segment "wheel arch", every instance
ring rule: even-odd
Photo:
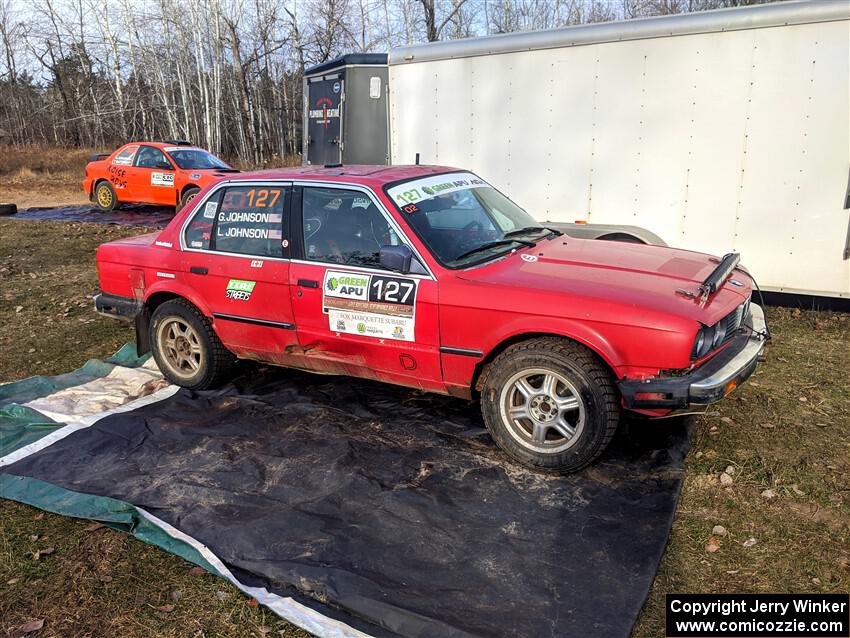
[[[615,380],[618,376],[615,362],[616,358],[613,349],[603,340],[590,339],[583,335],[568,334],[564,331],[533,331],[529,330],[516,332],[504,337],[486,351],[483,358],[475,364],[470,389],[473,394],[479,393],[482,387],[491,363],[502,353],[507,349],[516,344],[535,339],[544,338],[557,338],[573,342],[584,347],[598,358],[609,371]]]

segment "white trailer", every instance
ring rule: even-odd
[[[813,2],[793,2],[426,44],[396,49],[389,52],[389,162],[443,164],[469,168],[504,191],[540,220],[614,225],[611,231],[643,238],[657,236],[668,244],[718,254],[736,250],[766,290],[850,298],[850,185],[850,3],[846,0],[825,0]]]

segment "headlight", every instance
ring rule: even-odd
[[[697,359],[701,358],[707,354],[712,347],[713,334],[710,327],[702,326],[697,333],[694,349],[695,358]]]
[[[712,344],[712,348],[716,348],[720,346],[724,339],[726,331],[725,328],[725,322],[721,321],[713,326],[714,334]]]

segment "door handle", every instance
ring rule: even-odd
[[[190,268],[190,272],[193,274],[202,275],[207,275],[208,273],[208,268],[204,267],[198,267],[194,266]]]
[[[319,286],[318,281],[306,279],[298,279],[297,285],[301,287],[312,288],[318,288]]]

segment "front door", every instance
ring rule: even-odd
[[[368,191],[357,188],[302,186],[301,190],[301,219],[294,213],[293,235],[298,234],[290,275],[291,291],[299,341],[310,369],[375,379],[435,391],[445,391],[440,368],[437,283],[420,265],[417,274],[402,275],[382,268],[379,262],[380,246],[401,244],[406,240]]]
[[[292,364],[289,355],[297,342],[289,290],[289,246],[288,235],[291,185],[279,182],[243,184],[220,188],[200,206],[185,230],[182,277],[209,306],[213,314],[215,330],[225,345],[240,357],[265,360],[286,365]]]
[[[323,79],[308,83],[308,163],[322,165],[340,163],[342,159],[342,134],[343,80],[338,77]]]
[[[162,151],[155,147],[142,145],[136,154],[133,166],[127,169],[127,185],[128,197],[133,201],[170,206],[174,206],[177,200],[174,181],[175,177],[175,169]]]

